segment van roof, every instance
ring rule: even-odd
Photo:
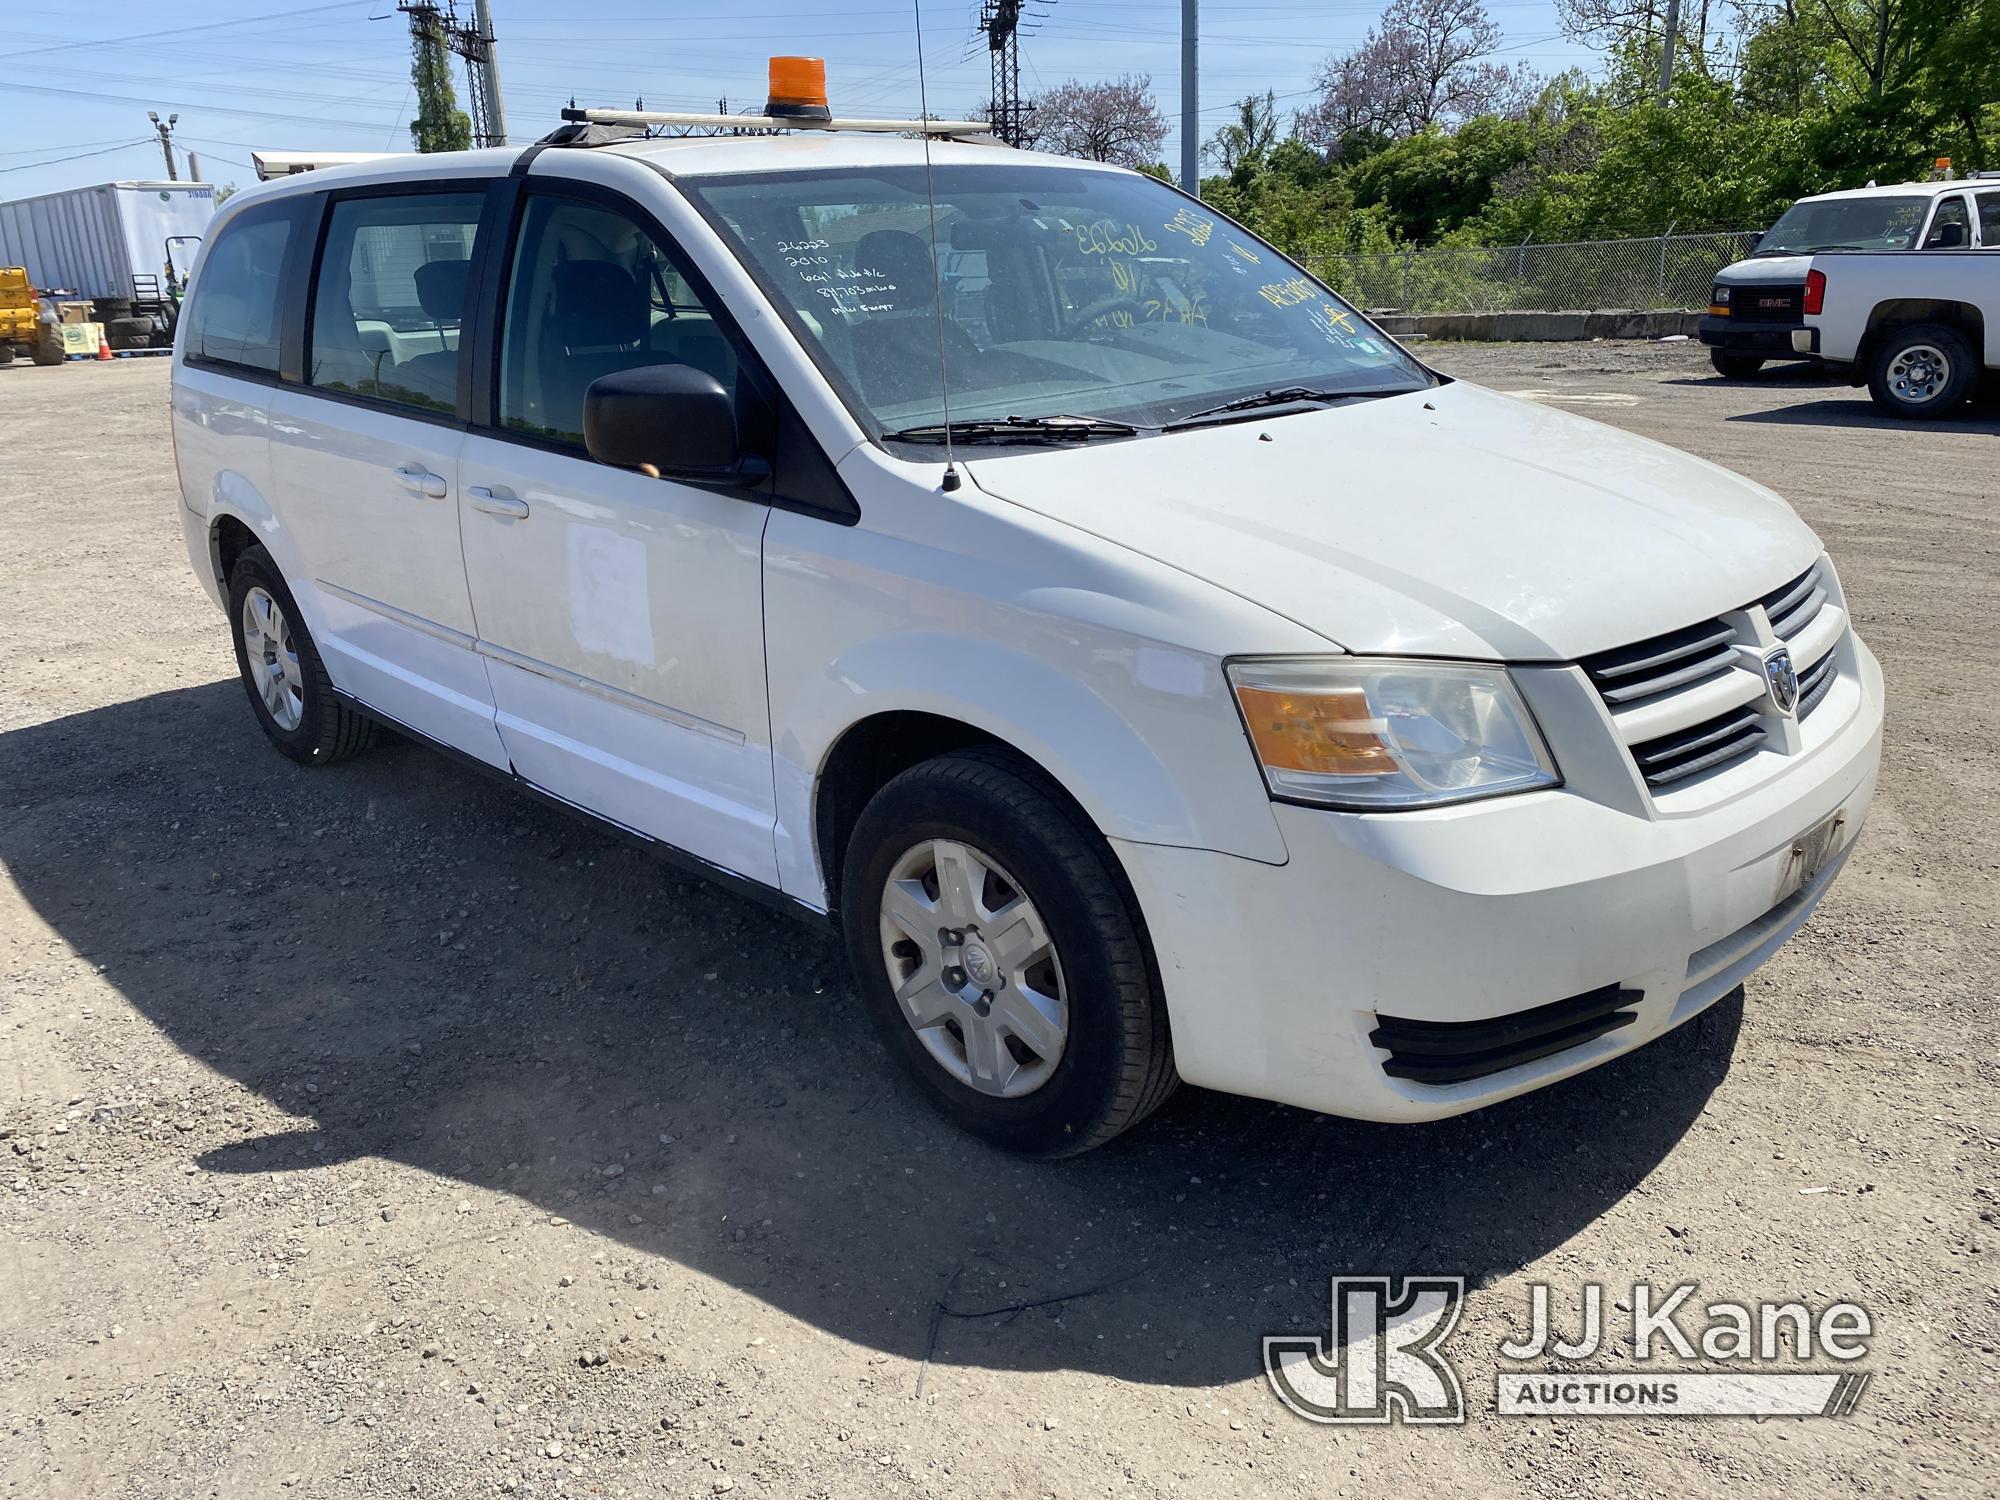
[[[803,130],[781,135],[658,137],[623,140],[595,146],[549,145],[539,160],[574,151],[611,154],[647,162],[675,179],[770,171],[922,165],[925,158],[922,140],[872,131]],[[505,175],[529,148],[511,146],[442,153],[389,155],[282,176],[246,188],[237,196],[245,200],[347,184],[406,181],[418,178]],[[933,139],[929,158],[936,165],[992,164],[1001,161],[1028,161],[1039,167],[1122,170],[1105,164],[991,145]]]

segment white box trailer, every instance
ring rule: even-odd
[[[216,188],[208,182],[120,181],[0,203],[0,265],[25,266],[36,289],[65,289],[87,298],[132,298],[134,275],[159,277],[161,286],[170,252],[178,276],[185,278],[198,246],[189,242],[205,235],[216,208]]]

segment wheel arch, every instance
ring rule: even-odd
[[[1266,793],[1238,729],[1225,736],[1196,733],[1185,718],[1142,726],[1121,713],[1086,680],[1010,646],[958,637],[945,641],[877,640],[813,677],[802,700],[774,701],[780,868],[788,892],[834,907],[846,834],[873,791],[912,764],[953,750],[985,746],[1009,750],[1058,793],[1086,826],[1108,838],[1215,849],[1278,864],[1287,858]],[[1198,696],[1178,708],[1206,719],[1228,709]],[[1164,734],[1177,741],[1177,756],[1161,754],[1152,744]],[[977,700],[939,684],[978,683]]]
[[[1985,318],[1979,307],[1964,301],[1940,298],[1901,298],[1882,301],[1871,310],[1862,342],[1856,354],[1856,365],[1864,369],[1880,348],[1883,340],[1896,331],[1916,324],[1935,323],[1951,327],[1964,334],[1977,355],[1985,346]]]

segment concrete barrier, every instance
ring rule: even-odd
[[[1576,341],[1594,339],[1655,339],[1673,335],[1695,336],[1700,312],[1671,310],[1597,310],[1593,311],[1525,311],[1425,315],[1385,314],[1373,318],[1387,332],[1395,336],[1420,335],[1433,340],[1493,341]]]

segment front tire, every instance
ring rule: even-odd
[[[339,700],[296,604],[271,556],[261,547],[249,547],[238,557],[231,571],[228,589],[229,617],[239,672],[259,725],[275,747],[289,758],[304,764],[330,764],[358,754],[374,742],[376,723]]]
[[[1979,367],[1961,333],[1947,325],[1922,324],[1898,329],[1885,336],[1870,361],[1869,391],[1877,408],[1901,419],[1922,420],[1945,416],[1969,398]]]
[[[1717,373],[1728,379],[1746,379],[1754,377],[1767,361],[1760,357],[1730,354],[1721,349],[1711,349],[1710,360]]]
[[[1079,1153],[1103,1144],[1156,1109],[1179,1081],[1141,921],[1116,875],[1109,846],[1030,765],[1000,751],[967,751],[924,762],[893,779],[865,807],[849,839],[842,882],[842,922],[858,990],[886,1045],[940,1112],[969,1132],[1011,1150],[1044,1158]]]

